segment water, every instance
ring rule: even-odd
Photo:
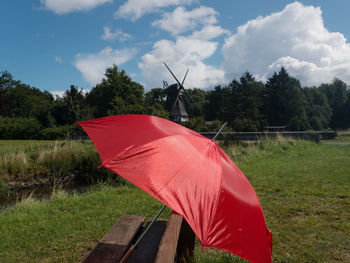
[[[0,195],[0,210],[13,205],[17,202],[22,200],[30,196],[31,197],[39,200],[48,199],[53,195],[51,194],[60,190],[63,190],[68,193],[83,193],[89,191],[91,185],[85,180],[73,179],[68,182],[60,182],[52,184],[46,184],[38,186],[25,188],[20,188],[11,190],[8,194],[4,194]]]

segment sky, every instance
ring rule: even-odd
[[[210,89],[220,84],[224,85],[248,71],[258,80],[265,81],[283,65],[292,76],[298,78],[303,86],[311,86],[330,82],[337,77],[350,85],[350,31],[349,0],[302,0],[298,1],[278,0],[124,0],[3,0],[0,9],[0,71],[9,71],[14,78],[41,90],[46,90],[56,95],[60,95],[72,85],[76,85],[79,89],[90,90],[103,79],[106,68],[115,64],[129,74],[133,80],[143,85],[146,90],[163,86],[163,80],[174,84],[174,80],[163,64],[167,63],[181,82],[188,67],[189,71],[184,87]]]

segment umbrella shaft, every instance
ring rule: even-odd
[[[142,239],[149,229],[153,224],[157,218],[158,218],[165,208],[166,207],[163,203],[163,205],[156,215],[154,217],[147,227],[143,232],[136,242],[135,241],[134,248],[136,248],[137,247],[139,243]]]
[[[215,140],[220,133],[227,123],[228,122],[225,122],[216,134],[212,139],[214,142]]]

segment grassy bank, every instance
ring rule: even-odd
[[[350,262],[350,187],[350,146],[339,146],[316,144],[301,141],[277,140],[257,144],[223,145],[223,147],[235,161],[251,182],[260,199],[268,226],[273,233],[274,241],[273,262]],[[122,186],[115,188],[108,186],[97,186],[89,193],[78,195],[70,195],[63,193],[58,193],[49,200],[39,202],[29,199],[0,212],[0,259],[6,262],[79,262],[123,213],[151,216],[160,208],[161,204],[137,188]],[[244,262],[229,254],[213,249],[206,249],[202,252],[198,243],[195,255],[195,262]],[[164,217],[170,214],[168,210]]]
[[[3,182],[22,183],[26,183],[57,180],[76,175],[90,179],[107,176],[107,171],[97,168],[100,163],[100,159],[94,145],[89,141],[0,141],[0,178]]]

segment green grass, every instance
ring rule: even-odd
[[[339,135],[333,139],[328,140],[324,140],[324,141],[329,142],[350,142],[350,135]]]
[[[258,144],[234,145],[224,145],[223,148],[228,152],[248,178],[259,196],[268,226],[272,230],[274,241],[273,262],[350,262],[350,146],[339,146],[316,144],[308,142],[284,140],[269,141]],[[98,186],[88,193],[79,195],[71,195],[60,193],[45,201],[35,201],[29,198],[13,207],[0,211],[0,262],[78,262],[92,249],[123,212],[152,217],[162,205],[137,188],[122,186],[115,188],[108,186]],[[197,243],[194,262],[246,262],[225,252],[209,248],[201,251],[200,244]],[[168,210],[163,217],[170,215]]]
[[[274,234],[274,262],[350,262],[350,162],[350,147],[344,147],[325,145],[313,145],[303,148],[295,148],[283,153],[275,153],[260,159],[254,159],[244,162],[238,162],[239,165],[254,186],[263,207],[268,225]]]
[[[97,168],[101,161],[97,152],[91,141],[0,141],[0,180],[7,182],[13,181],[26,182],[34,181],[43,178],[52,181],[75,175],[88,178],[106,176],[107,172]]]
[[[12,207],[0,212],[0,262],[79,262],[97,243],[119,217],[123,213],[142,215],[152,217],[162,204],[140,190],[133,187],[129,188],[125,186],[116,188],[108,186],[101,186],[87,194],[71,195],[60,192],[49,200],[39,202],[28,198]],[[168,209],[163,216],[169,215]]]

